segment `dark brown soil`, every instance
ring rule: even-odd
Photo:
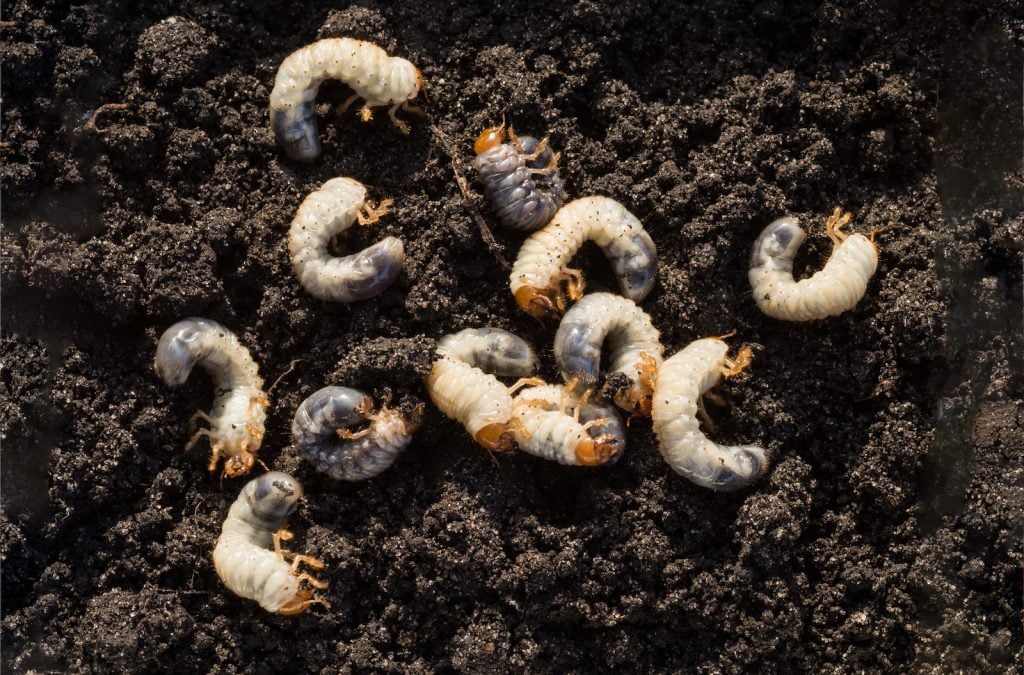
[[[3,20],[3,356],[2,664],[6,672],[95,671],[252,672],[425,671],[1019,671],[1023,667],[1021,518],[1024,507],[1024,365],[1022,361],[1022,67],[1024,11],[1016,0],[963,2],[625,2],[376,3],[330,12],[323,3],[157,0],[143,3],[9,2]],[[768,476],[744,493],[720,496],[693,486],[663,464],[647,421],[633,422],[625,460],[604,471],[562,467],[525,455],[492,458],[432,407],[415,441],[390,471],[364,484],[338,484],[299,462],[289,444],[290,417],[304,396],[331,382],[427,400],[421,383],[438,336],[468,326],[499,325],[540,346],[551,379],[553,326],[535,323],[515,308],[501,261],[514,259],[521,236],[499,232],[488,246],[456,185],[455,171],[467,175],[473,137],[504,114],[521,132],[552,136],[570,196],[606,193],[640,216],[660,248],[659,283],[646,302],[670,354],[694,338],[733,331],[756,352],[750,372],[719,387],[727,405],[712,407],[718,440],[766,443],[773,457]],[[162,329],[189,315],[208,316],[236,330],[275,387],[262,459],[301,478],[309,496],[292,522],[299,546],[325,559],[331,606],[286,619],[226,592],[209,556],[228,506],[243,483],[207,473],[205,451],[183,453],[189,416],[213,397],[205,374],[175,392],[161,385],[150,365]],[[428,118],[415,118],[405,138],[379,113],[370,124],[328,112],[348,91],[326,84],[320,96],[324,156],[308,167],[284,159],[267,124],[267,100],[278,64],[289,52],[319,37],[367,38],[419,65],[429,84]],[[786,212],[818,224],[839,203],[856,214],[855,230],[882,227],[880,268],[858,308],[834,320],[798,326],[760,315],[745,282],[749,246],[763,225]],[[330,177],[350,174],[396,200],[395,210],[365,238],[399,234],[409,252],[404,274],[382,297],[349,307],[316,302],[299,287],[288,263],[284,234],[300,199]],[[800,256],[802,271],[819,265],[830,245],[817,228]],[[608,266],[590,249],[580,257],[595,289],[610,285]]]

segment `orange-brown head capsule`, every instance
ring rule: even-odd
[[[226,477],[232,478],[248,474],[252,469],[256,460],[256,455],[249,450],[248,443],[244,443],[242,448],[239,454],[225,458],[223,472]],[[216,463],[216,454],[211,462],[210,471],[214,470]]]
[[[614,437],[610,436],[602,436],[595,439],[591,437],[580,442],[575,449],[575,456],[579,464],[583,466],[599,466],[605,464],[615,456],[618,450]]]
[[[486,449],[493,452],[499,452],[510,451],[513,447],[513,436],[507,429],[505,424],[499,423],[492,423],[481,428],[475,435],[476,442]]]
[[[506,138],[505,124],[485,129],[477,138],[474,145],[474,150],[476,154],[480,154],[503,143]]]
[[[556,317],[560,314],[557,308],[557,303],[550,298],[548,293],[543,290],[528,286],[524,286],[517,290],[515,294],[515,299],[519,307],[531,316],[537,319],[542,319]]]

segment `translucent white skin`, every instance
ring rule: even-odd
[[[532,348],[525,340],[503,329],[491,327],[482,328],[470,328],[445,336],[439,341],[436,351],[438,355],[461,361],[494,375],[505,376],[526,377],[537,369],[537,358]]]
[[[270,472],[248,482],[230,508],[213,552],[214,565],[218,575],[228,589],[241,597],[258,602],[268,612],[279,612],[291,603],[302,600],[300,581],[292,572],[289,564],[273,550],[273,535],[284,526],[289,516],[294,512],[304,489],[295,478],[280,472]]]
[[[593,241],[602,248],[612,265],[618,279],[622,295],[638,302],[647,296],[654,284],[657,264],[655,245],[637,218],[615,200],[601,196],[591,196],[575,200],[563,206],[546,226],[535,232],[523,243],[510,275],[511,290],[521,307],[530,313],[536,314],[524,305],[530,301],[523,293],[524,289],[533,289],[551,298],[560,293],[559,285],[564,277],[564,270],[572,257],[586,240]]]
[[[856,233],[848,236],[834,248],[823,269],[807,279],[794,281],[792,272],[794,257],[807,235],[794,217],[783,217],[769,224],[755,242],[753,247],[749,277],[755,301],[764,313],[774,318],[791,321],[811,321],[838,315],[853,308],[866,292],[868,281],[876,270],[878,259],[876,247],[866,236]]]
[[[293,419],[292,436],[299,455],[314,465],[318,471],[328,474],[335,479],[352,481],[369,479],[378,475],[390,467],[411,441],[416,425],[398,411],[384,408],[375,413],[371,411],[372,399],[361,391],[346,387],[330,386],[316,391],[299,406]],[[369,428],[355,434],[356,438],[342,439],[336,431],[364,422],[370,421]]]
[[[515,440],[520,450],[565,465],[581,465],[577,450],[584,440],[601,438],[605,446],[612,448],[612,454],[602,463],[609,464],[617,462],[625,448],[625,426],[617,410],[612,406],[588,402],[579,410],[579,420],[575,420],[575,413],[580,404],[580,399],[559,384],[524,388],[514,399],[514,416],[522,423],[514,428]],[[584,423],[603,418],[603,423],[584,428]],[[531,405],[521,405],[528,401]]]
[[[341,177],[329,180],[318,190],[307,196],[300,206],[291,224],[288,243],[292,266],[302,285],[310,294],[322,300],[348,303],[375,297],[384,291],[397,278],[404,260],[404,245],[397,237],[388,237],[356,253],[342,257],[334,257],[327,248],[332,238],[348,229],[356,220],[366,201],[366,188],[353,178]]]
[[[168,386],[179,387],[185,382],[196,365],[203,367],[210,375],[217,393],[212,408],[206,417],[211,427],[198,433],[208,436],[214,453],[211,463],[212,471],[219,457],[225,458],[225,473],[230,476],[249,473],[264,435],[265,413],[268,401],[257,366],[246,349],[232,332],[215,321],[194,317],[177,322],[164,332],[158,344],[154,364],[155,371]]]
[[[650,397],[650,390],[644,383],[645,361],[655,367],[660,366],[664,349],[660,341],[660,334],[647,314],[631,300],[610,293],[593,293],[585,296],[567,311],[562,319],[555,337],[554,351],[556,360],[566,381],[576,380],[582,388],[593,387],[598,381],[601,371],[601,353],[604,342],[608,342],[610,361],[607,373],[624,373],[631,384],[627,390],[615,393],[616,404],[629,412],[637,413],[641,401]]]
[[[521,338],[501,329],[488,327],[477,329],[467,329],[440,339],[436,352],[438,357],[425,380],[427,390],[438,409],[448,417],[462,423],[475,440],[486,447],[491,446],[480,433],[486,429],[494,430],[505,427],[512,418],[513,402],[508,388],[493,375],[525,377],[536,369],[537,360],[532,348]]]
[[[348,85],[358,97],[365,100],[367,109],[379,106],[392,106],[392,115],[397,106],[416,97],[422,86],[422,77],[416,67],[406,59],[388,56],[384,50],[372,43],[348,38],[329,38],[312,43],[293,52],[281,63],[270,98],[270,112],[271,122],[281,146],[291,158],[302,161],[313,161],[321,154],[321,146],[317,128],[315,101],[320,84],[326,80],[339,80]]]
[[[673,470],[698,485],[719,491],[733,491],[749,485],[761,475],[767,463],[764,449],[756,446],[720,446],[708,439],[700,430],[696,415],[699,398],[718,382],[725,362],[728,348],[725,342],[715,337],[695,341],[663,363],[656,381],[652,411],[653,428],[658,439],[661,454]]]

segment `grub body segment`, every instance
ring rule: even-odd
[[[843,214],[838,207],[826,223],[826,229],[835,244],[832,253],[822,270],[808,278],[796,281],[793,276],[793,266],[795,255],[807,236],[795,218],[787,216],[774,221],[765,228],[754,243],[748,275],[755,301],[764,313],[776,319],[792,321],[811,321],[836,316],[853,308],[865,294],[870,279],[877,269],[878,259],[877,248],[872,240],[860,233],[846,234],[841,229],[850,219],[850,214]]]
[[[531,136],[517,136],[512,132],[507,142],[500,142],[505,139],[504,126],[493,130],[486,130],[477,141],[478,153],[475,159],[475,164],[488,200],[500,223],[508,228],[523,231],[534,231],[548,223],[564,202],[565,196],[563,185],[557,169],[558,155],[543,141]]]
[[[510,275],[510,286],[518,304],[525,311],[538,318],[560,314],[565,311],[566,297],[577,299],[582,293],[582,279],[578,271],[567,269],[568,263],[585,241],[593,241],[603,250],[613,268],[623,296],[636,302],[645,298],[652,288],[655,280],[657,264],[656,247],[639,220],[622,205],[608,197],[592,196],[572,201],[562,207],[548,224],[535,232],[523,243]],[[568,294],[562,287],[568,285]]]
[[[367,224],[375,222],[389,208],[389,199],[377,207],[367,201],[365,187],[353,178],[340,177],[329,180],[319,189],[307,196],[300,206],[290,226],[288,246],[292,266],[302,286],[313,296],[322,300],[349,303],[378,296],[392,284],[399,274],[404,260],[404,245],[400,239],[390,236],[358,252],[339,257],[331,254],[329,247],[332,239],[342,234],[356,222]]]
[[[154,357],[154,367],[159,377],[169,386],[176,387],[183,385],[196,365],[204,368],[210,375],[216,391],[213,406],[208,413],[197,413],[196,417],[207,421],[209,428],[199,430],[189,441],[187,449],[191,448],[204,436],[209,438],[212,452],[210,470],[214,470],[222,457],[224,461],[224,473],[228,476],[244,475],[251,470],[265,433],[265,420],[268,401],[257,366],[246,349],[232,332],[220,324],[209,319],[193,317],[175,323],[162,334]]]
[[[700,429],[697,415],[700,397],[718,382],[729,360],[727,356],[728,347],[722,339],[706,338],[694,342],[664,362],[659,371],[655,386],[652,414],[653,426],[662,456],[673,470],[698,485],[719,491],[733,491],[744,487],[755,481],[766,469],[767,461],[764,449],[756,446],[721,446],[708,439]]]
[[[519,423],[514,429],[515,440],[521,451],[566,465],[598,466],[617,462],[625,448],[625,426],[617,410],[613,406],[591,402],[589,397],[582,399],[573,392],[560,385],[543,385],[523,389],[514,399],[514,414]]]
[[[240,597],[256,601],[266,611],[287,615],[300,613],[313,603],[327,603],[315,597],[314,588],[325,588],[326,584],[298,570],[300,562],[318,569],[324,566],[318,559],[303,555],[284,552],[279,545],[292,537],[284,528],[288,518],[294,512],[304,491],[298,480],[282,472],[270,472],[252,480],[244,486],[239,496],[231,506],[214,549],[213,558],[216,572],[227,588]],[[292,564],[286,561],[285,554],[292,556]]]
[[[420,420],[422,409],[409,416],[383,406],[377,411],[373,411],[373,399],[362,392],[348,387],[329,386],[316,391],[301,403],[293,419],[292,438],[299,455],[311,463],[319,471],[339,480],[356,481],[375,477],[390,467],[411,441]],[[353,433],[348,428],[367,422],[369,427]]]
[[[554,351],[565,382],[574,382],[584,389],[596,387],[602,372],[601,357],[602,349],[607,341],[610,359],[606,370],[607,374],[622,373],[628,379],[628,386],[612,393],[615,403],[628,412],[643,415],[649,414],[654,378],[662,361],[663,351],[659,332],[654,326],[650,316],[629,299],[609,293],[593,293],[585,296],[566,312],[556,333]]]
[[[510,450],[513,438],[508,425],[512,419],[513,403],[510,389],[496,378],[494,374],[523,377],[532,373],[538,362],[533,349],[521,338],[501,329],[489,328],[468,329],[446,336],[439,341],[436,360],[424,381],[433,402],[446,416],[461,423],[479,444],[491,450]]]
[[[365,121],[371,118],[373,107],[390,106],[389,115],[403,133],[408,133],[408,126],[395,117],[395,111],[416,97],[423,87],[423,79],[418,69],[406,59],[389,56],[383,49],[369,42],[348,38],[328,38],[313,43],[297,50],[284,59],[278,71],[270,98],[270,120],[279,143],[291,159],[310,162],[321,155],[321,144],[316,120],[315,101],[319,87],[324,80],[339,80],[353,89],[354,97],[365,101],[360,113]]]

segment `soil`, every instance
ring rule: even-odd
[[[1024,507],[1021,100],[1024,11],[1015,0],[952,3],[870,2],[632,2],[366,3],[332,11],[319,2],[153,0],[145,3],[10,2],[3,18],[2,453],[2,664],[6,672],[667,671],[1022,672],[1022,518]],[[386,474],[361,484],[339,484],[298,460],[288,438],[291,416],[303,397],[329,383],[426,402],[422,381],[438,337],[466,326],[499,325],[539,346],[545,378],[557,378],[550,350],[555,326],[534,321],[515,308],[503,261],[514,260],[521,234],[480,230],[473,208],[493,227],[469,164],[474,136],[504,116],[522,133],[551,136],[570,197],[605,193],[639,215],[659,247],[659,283],[645,302],[671,354],[694,338],[736,331],[735,343],[754,347],[753,368],[717,388],[725,405],[710,404],[717,441],[766,444],[772,467],[758,485],[730,496],[708,492],[675,475],[660,458],[648,420],[633,420],[625,459],[601,471],[562,467],[525,455],[490,456],[431,406],[413,444]],[[207,473],[205,450],[182,453],[191,414],[213,400],[209,377],[198,373],[179,391],[163,386],[150,365],[160,332],[189,315],[207,316],[235,329],[274,387],[261,459],[302,479],[307,496],[291,523],[296,546],[324,559],[330,607],[281,618],[227,592],[212,569],[211,550],[228,507],[245,481]],[[290,51],[327,35],[365,38],[418,64],[428,83],[427,117],[411,118],[412,135],[400,135],[381,110],[369,124],[332,111],[349,93],[335,82],[320,91],[322,159],[306,166],[284,158],[267,123],[267,103],[277,67]],[[302,196],[341,174],[353,176],[396,201],[392,214],[359,237],[402,236],[408,255],[403,275],[381,298],[346,306],[316,301],[302,290],[290,270],[284,237]],[[836,319],[806,324],[779,323],[758,312],[745,279],[750,243],[771,219],[793,212],[812,228],[797,268],[813,271],[830,251],[819,225],[837,203],[856,213],[854,231],[879,227],[880,266],[859,306]],[[607,263],[590,247],[578,257],[593,290],[614,286]],[[457,187],[457,173],[472,186],[469,203]]]

